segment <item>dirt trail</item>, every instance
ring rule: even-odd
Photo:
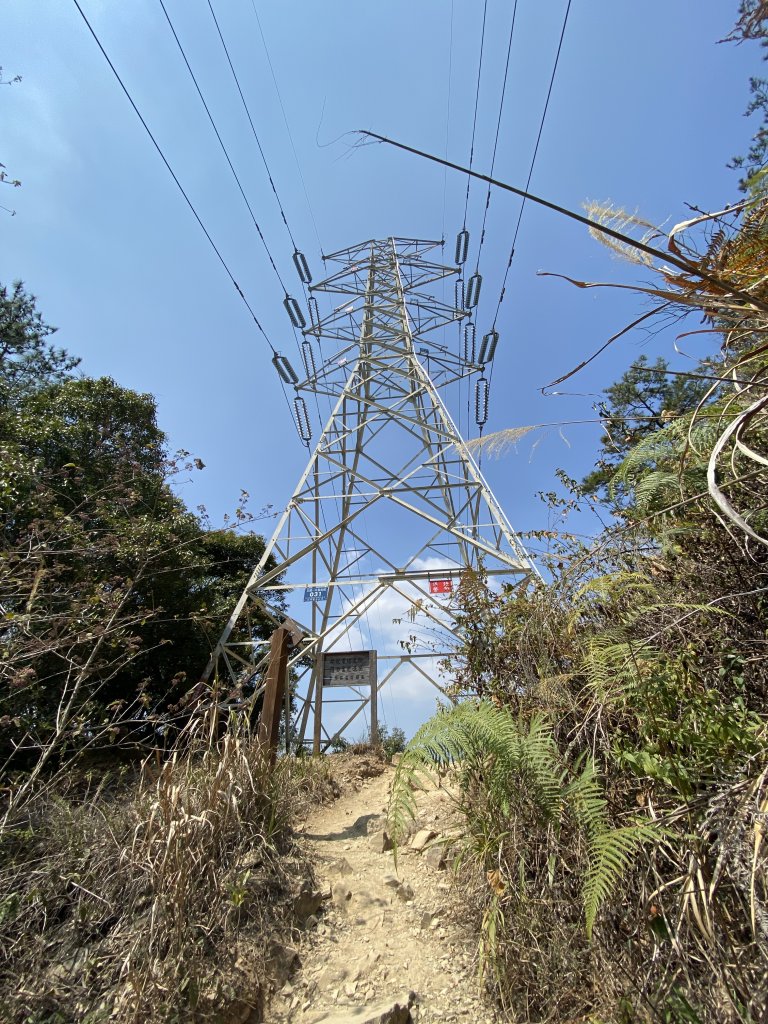
[[[271,1003],[267,1024],[369,1024],[394,1024],[466,1021],[476,1024],[494,1024],[498,1018],[479,988],[474,943],[469,933],[455,924],[457,909],[448,872],[437,865],[439,850],[419,854],[406,843],[399,852],[396,872],[392,852],[380,852],[385,811],[394,770],[390,767],[381,775],[366,782],[360,791],[347,794],[331,806],[318,808],[307,823],[304,835],[314,854],[319,887],[326,897],[316,919],[311,917],[300,952],[302,966]],[[418,794],[420,828],[434,827],[447,813],[448,797],[438,789]]]

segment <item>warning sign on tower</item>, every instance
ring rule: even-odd
[[[429,588],[430,594],[450,594],[453,590],[453,584],[451,578],[445,579],[437,579],[429,581]]]

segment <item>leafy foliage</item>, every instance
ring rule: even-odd
[[[761,114],[761,121],[752,138],[748,152],[744,155],[733,158],[730,165],[745,172],[739,187],[745,191],[764,188],[764,176],[768,146],[768,80],[754,76],[749,79],[751,98],[744,115],[750,116],[756,113]],[[739,7],[739,17],[736,25],[728,40],[741,43],[747,40],[757,40],[764,50],[768,45],[768,4],[763,0],[741,0]]]
[[[651,365],[645,355],[641,355],[619,381],[605,389],[604,398],[598,405],[605,432],[595,470],[586,476],[581,485],[586,493],[606,492],[610,483],[615,498],[618,484],[614,477],[615,471],[645,438],[654,438],[670,422],[694,410],[708,390],[708,382],[699,378],[668,374],[668,363],[660,357]]]
[[[608,432],[618,423],[623,432],[605,441],[598,470],[580,485],[560,474],[567,493],[543,496],[564,528],[533,533],[545,579],[496,593],[477,571],[464,574],[456,602],[464,642],[448,664],[455,678],[452,697],[488,702],[524,732],[541,719],[548,721],[564,788],[578,778],[581,795],[563,796],[557,825],[528,796],[537,789],[508,771],[507,797],[500,797],[490,765],[497,756],[493,738],[482,737],[490,759],[475,772],[461,808],[472,851],[462,880],[482,908],[478,923],[496,992],[519,1019],[687,1020],[752,1024],[768,1014],[768,852],[763,821],[768,773],[768,669],[765,578],[768,538],[767,318],[768,201],[759,197],[717,214],[704,214],[667,232],[669,248],[688,261],[689,273],[653,265],[663,284],[635,289],[658,300],[657,310],[704,313],[706,332],[722,336],[722,351],[687,377],[668,375],[666,365],[637,363],[608,394],[613,406],[600,408]],[[595,511],[603,525],[594,539],[566,532],[570,514]],[[428,734],[424,756],[439,763],[439,742]],[[582,905],[591,943],[573,914]],[[409,794],[396,793],[406,816]]]
[[[41,771],[66,763],[81,750],[108,747],[126,752],[168,742],[190,713],[183,705],[202,696],[195,688],[213,643],[250,571],[263,552],[262,537],[212,529],[187,510],[171,486],[176,476],[196,469],[186,453],[170,460],[162,431],[157,426],[154,398],[121,387],[110,379],[73,378],[69,372],[77,362],[45,342],[51,332],[35,309],[34,300],[18,286],[1,308],[6,319],[0,424],[3,440],[0,446],[0,691],[0,771],[28,771],[11,802],[21,800]],[[269,631],[269,623],[254,617],[253,638]],[[239,509],[236,525],[246,524],[249,515]]]
[[[52,382],[64,379],[69,372],[78,365],[79,360],[50,344],[46,340],[57,329],[44,322],[36,307],[36,298],[24,290],[23,282],[15,282],[11,288],[0,284],[0,409],[13,402],[15,398],[39,386],[42,381]]]
[[[617,829],[610,826],[605,797],[597,780],[594,762],[589,759],[580,773],[568,768],[543,715],[534,715],[526,724],[515,719],[510,712],[487,701],[468,701],[444,710],[419,729],[399,762],[391,794],[388,823],[395,842],[405,833],[408,818],[414,815],[414,782],[431,769],[457,769],[466,801],[464,808],[468,841],[486,871],[498,868],[498,851],[476,841],[487,834],[487,816],[500,823],[521,812],[521,804],[525,803],[534,828],[559,833],[565,819],[569,816],[586,841],[586,866],[583,897],[587,936],[591,936],[597,910],[617,886],[641,843],[656,835],[649,825],[628,825]],[[494,885],[500,891],[515,883],[517,876],[496,871]],[[479,814],[470,796],[482,786],[484,810]],[[559,866],[551,861],[548,866],[550,885]]]

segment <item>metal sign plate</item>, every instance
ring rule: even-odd
[[[304,590],[304,602],[318,602],[326,600],[328,595],[328,587],[319,587],[306,587]]]
[[[450,594],[453,590],[453,585],[452,581],[449,577],[448,579],[438,579],[429,581],[429,590],[430,594]]]
[[[368,686],[371,682],[371,651],[356,651],[354,652],[325,653],[323,659],[323,686]]]

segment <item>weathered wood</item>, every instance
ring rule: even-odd
[[[323,695],[324,661],[325,656],[322,652],[317,656],[315,678],[315,698],[314,719],[313,742],[313,755],[319,755],[321,751],[322,733],[322,711]]]
[[[257,742],[268,758],[270,766],[275,765],[283,698],[287,691],[288,661],[290,650],[300,642],[301,634],[293,623],[280,625],[272,634],[270,641],[270,653],[266,676],[266,684],[262,708],[257,729]]]
[[[369,670],[370,700],[370,741],[373,748],[378,747],[379,743],[378,718],[378,688],[377,651],[373,649],[370,653]]]

